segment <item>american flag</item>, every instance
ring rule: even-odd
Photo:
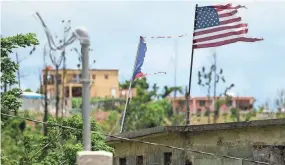
[[[246,35],[248,32],[248,25],[242,22],[241,17],[237,16],[238,10],[240,8],[246,8],[243,6],[233,6],[230,4],[225,5],[205,6],[196,8],[196,15],[194,31],[193,38],[193,49],[204,48],[222,46],[228,44],[239,42],[239,41],[244,42],[252,42],[264,40],[257,38],[247,38]]]

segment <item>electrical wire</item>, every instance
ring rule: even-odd
[[[151,142],[135,139],[133,139],[122,137],[115,135],[109,135],[103,134],[99,132],[93,131],[91,131],[91,133],[95,133],[103,135],[107,137],[109,137],[127,141],[136,142],[150,145],[166,147],[166,148],[170,148],[176,150],[189,151],[195,153],[207,155],[213,156],[220,157],[237,160],[245,161],[255,163],[264,164],[271,165],[269,164],[271,163],[252,160],[245,158],[236,157],[232,156],[221,155],[207,152],[185,148],[177,147],[174,146],[157,143]],[[1,113],[1,115],[17,118],[34,122],[39,123],[45,124],[49,124],[51,126],[56,126],[69,129],[77,130],[82,131],[82,129],[66,126],[55,123],[48,123],[41,121],[31,119],[18,116]]]

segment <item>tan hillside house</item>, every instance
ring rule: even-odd
[[[120,96],[119,87],[119,71],[116,69],[89,69],[90,77],[90,97],[103,98],[116,98]],[[65,69],[65,77],[63,77],[63,70],[59,70],[58,82],[59,84],[59,95],[61,99],[63,95],[63,91],[62,86],[64,86],[64,94],[65,98],[81,97],[82,93],[82,85],[80,81],[81,77],[81,70],[77,69]],[[47,84],[47,92],[49,97],[54,97],[56,92],[56,87],[55,83],[56,79],[56,70],[48,65],[47,70],[48,68],[47,82],[44,81],[43,84]],[[44,80],[45,73],[45,69],[42,70],[43,80]]]

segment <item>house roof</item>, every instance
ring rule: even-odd
[[[44,95],[32,92],[24,92],[21,94],[22,98],[27,99],[44,99]]]
[[[253,127],[275,126],[285,126],[285,119],[272,119],[268,120],[260,120],[245,122],[238,122],[226,123],[208,124],[200,125],[180,126],[161,126],[152,128],[144,129],[133,132],[127,132],[120,134],[114,136],[116,136],[133,139],[131,138],[137,138],[151,135],[156,134],[168,132],[196,132],[209,131],[220,130],[239,129]],[[111,137],[106,139],[108,140],[106,141],[111,142],[119,141],[121,140],[113,137]]]

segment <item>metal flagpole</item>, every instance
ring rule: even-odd
[[[186,94],[187,101],[186,104],[187,108],[186,115],[186,125],[190,125],[190,105],[189,107],[190,101],[190,95],[191,87],[192,73],[193,63],[194,47],[194,43],[192,43],[191,61],[190,68],[189,82],[188,91]],[[193,32],[195,29],[196,21],[197,14],[197,10],[198,4],[196,4],[195,9],[194,23],[194,27],[193,30],[194,28]],[[194,31],[193,33],[193,38],[192,40],[194,41]]]
[[[214,95],[213,106],[213,110],[216,111],[216,105],[215,107],[216,101],[216,93],[217,79],[217,67],[216,56],[216,52],[215,50],[213,55],[214,59],[214,65],[215,67],[214,70],[215,68],[214,72],[215,76],[214,74]]]
[[[140,41],[139,39],[139,43],[136,57],[134,64],[132,75],[131,80],[130,78],[129,90],[128,88],[127,98],[125,106],[123,113],[121,124],[120,133],[124,132],[123,131],[124,124],[125,118],[126,113],[128,105],[129,105],[130,100],[131,86],[133,82],[133,75],[135,71],[136,64],[138,59],[139,49]]]

